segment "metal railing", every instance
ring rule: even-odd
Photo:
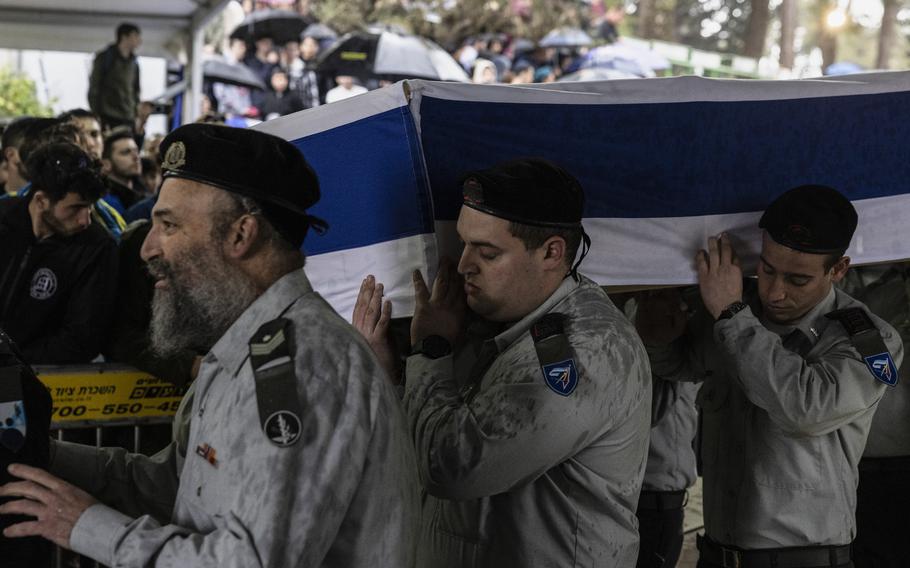
[[[116,432],[122,437],[124,427],[132,428],[132,451],[143,452],[143,434],[150,425],[170,425],[187,387],[179,387],[143,372],[120,364],[103,363],[77,366],[34,366],[36,373],[51,395],[53,402],[51,429],[53,436],[60,440],[73,436],[66,433],[84,433],[78,439],[83,443],[94,435],[93,446],[102,448],[108,433]],[[54,566],[62,568],[67,555],[58,547],[54,555]],[[95,561],[94,566],[101,566]]]

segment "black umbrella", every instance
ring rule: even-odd
[[[578,47],[591,45],[593,41],[589,35],[579,28],[564,27],[557,28],[549,32],[538,44],[542,47]]]
[[[202,67],[204,79],[215,82],[219,82],[227,84],[263,90],[267,88],[263,81],[254,72],[244,65],[230,63],[226,61],[216,59],[212,59],[204,62]]]
[[[338,35],[335,31],[326,25],[321,23],[315,23],[306,27],[302,33],[300,38],[307,37],[311,37],[319,41],[337,39]]]
[[[533,51],[537,48],[536,44],[530,40],[523,38],[518,38],[512,41],[511,48],[513,54],[518,54]]]
[[[469,78],[461,66],[451,56],[435,43],[422,37],[385,31],[374,33],[363,31],[345,35],[319,57],[316,70],[327,75],[349,75],[363,79],[378,78],[392,80],[412,78],[469,82]]]
[[[299,41],[301,34],[309,24],[314,23],[293,12],[273,9],[251,12],[231,34],[231,38],[241,39],[250,42],[262,37],[271,37],[276,44],[281,44],[291,41]]]

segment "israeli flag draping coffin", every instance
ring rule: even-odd
[[[329,230],[321,237],[310,230],[303,245],[307,256],[306,271],[315,289],[344,317],[350,319],[362,279],[369,273],[385,284],[386,296],[395,303],[395,317],[410,315],[412,308],[411,270],[437,266],[432,205],[414,122],[401,83],[390,87],[257,125],[257,129],[283,137],[298,146],[320,179],[321,199],[309,212],[328,221]]]
[[[910,73],[878,73],[827,80],[771,81],[718,80],[689,77],[525,86],[488,86],[412,81],[268,123],[262,127],[295,142],[314,165],[322,180],[323,201],[312,211],[332,224],[329,235],[307,237],[308,271],[315,287],[345,316],[349,316],[363,275],[374,273],[384,282],[396,316],[411,315],[410,272],[417,267],[432,276],[438,254],[458,255],[458,241],[453,228],[460,205],[459,174],[517,156],[543,156],[561,164],[579,178],[587,194],[584,225],[593,238],[593,248],[580,270],[604,285],[686,284],[695,282],[693,257],[709,236],[725,231],[731,234],[747,269],[754,266],[761,240],[756,221],[767,204],[786,189],[804,183],[822,183],[838,188],[854,201],[861,219],[849,253],[856,264],[910,258],[910,199],[905,195],[910,174]]]

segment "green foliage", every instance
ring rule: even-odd
[[[15,72],[7,68],[0,68],[0,117],[13,117],[25,115],[34,116],[53,116],[52,106],[41,104],[36,95],[36,86],[33,80],[21,73]]]
[[[395,24],[412,33],[432,39],[444,47],[454,49],[470,36],[488,32],[507,33],[537,41],[556,26],[581,26],[584,16],[577,0],[531,0],[532,9],[527,17],[516,16],[511,13],[508,0],[460,0],[456,2],[445,0],[429,0],[406,3],[395,0],[321,0],[313,6],[319,19],[343,34],[360,28],[366,23]]]

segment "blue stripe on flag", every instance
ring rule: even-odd
[[[424,96],[420,106],[422,140],[438,220],[456,219],[461,200],[457,179],[467,170],[492,166],[497,161],[522,156],[541,156],[556,161],[579,178],[587,194],[586,217],[638,218],[719,214],[763,210],[772,199],[790,187],[806,183],[830,184],[854,200],[905,193],[910,179],[910,162],[906,149],[910,134],[910,92],[764,101],[596,105],[554,105],[453,101]]]
[[[424,174],[419,142],[409,108],[404,106],[319,133],[292,141],[302,152],[319,176],[322,198],[309,212],[329,222],[329,231],[321,237],[312,233],[308,234],[304,247],[308,255],[312,255],[365,246],[433,231],[433,221],[429,195]]]

